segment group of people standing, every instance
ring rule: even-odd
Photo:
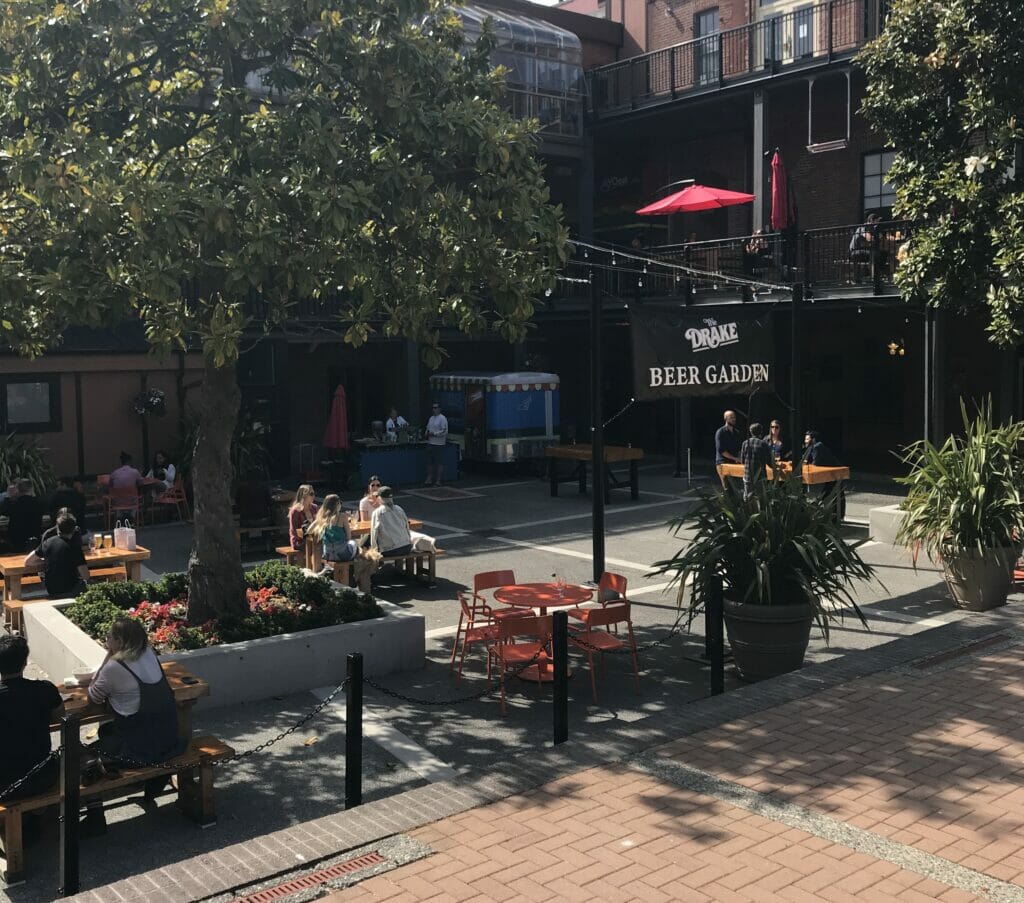
[[[724,424],[715,433],[715,465],[730,463],[742,464],[744,468],[743,484],[745,497],[749,497],[755,481],[766,478],[766,469],[774,464],[793,460],[793,451],[785,449],[781,431],[781,422],[776,419],[771,420],[767,434],[762,423],[754,422],[749,425],[747,438],[743,440],[737,427],[736,411],[728,410],[723,413]],[[803,448],[799,458],[799,463],[819,466],[837,466],[839,462],[834,454],[821,440],[816,430],[808,430],[804,436]]]

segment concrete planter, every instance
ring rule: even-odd
[[[425,656],[425,617],[377,600],[385,614],[382,618],[190,651],[167,654],[161,658],[180,662],[211,685],[211,695],[198,703],[197,708],[218,708],[338,684],[345,678],[348,653],[363,653],[365,674],[379,676],[423,667]],[[74,600],[57,600],[29,605],[23,609],[25,632],[31,647],[32,658],[56,682],[76,671],[97,668],[104,658],[104,649],[60,612]]]

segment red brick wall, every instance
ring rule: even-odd
[[[660,49],[693,39],[694,18],[697,14],[717,6],[719,10],[720,30],[726,31],[749,23],[749,0],[658,0],[647,5],[647,51]]]
[[[852,97],[852,114],[850,144],[845,149],[817,154],[807,152],[808,91],[806,83],[802,82],[772,90],[768,95],[766,146],[770,149],[778,147],[783,156],[797,201],[800,229],[813,229],[854,223],[862,221],[861,180],[861,163],[863,154],[881,149],[882,140],[870,130],[866,122],[857,112],[863,97],[862,82],[855,73]],[[846,95],[845,78],[840,74],[816,81],[814,99],[813,139],[817,143],[846,136]]]

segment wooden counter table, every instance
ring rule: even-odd
[[[593,450],[590,444],[579,444],[569,446],[563,445],[547,447],[544,453],[546,458],[552,459],[549,464],[550,495],[557,498],[559,483],[577,481],[579,488],[579,494],[585,494],[587,486],[587,464],[593,461]],[[605,464],[605,500],[610,503],[610,489],[629,486],[631,499],[637,500],[639,493],[638,462],[644,458],[644,451],[638,448],[614,446],[605,446],[603,456]],[[608,464],[629,462],[629,477],[628,482],[618,480]],[[563,476],[558,476],[557,465],[558,460],[568,460],[577,464],[570,474]]]

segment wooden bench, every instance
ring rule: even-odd
[[[165,765],[123,769],[116,774],[80,788],[81,801],[122,797],[128,794],[150,779],[174,775],[177,779],[178,807],[191,819],[204,828],[216,822],[214,803],[213,764],[235,754],[233,749],[212,735],[192,738],[186,751]],[[0,804],[5,862],[3,876],[8,885],[21,881],[24,868],[24,854],[22,832],[22,814],[60,803],[60,789],[55,787],[45,793]]]
[[[388,564],[394,565],[415,579],[426,578],[426,582],[431,585],[435,582],[436,574],[436,556],[447,554],[443,550],[438,548],[435,552],[414,550],[404,556],[384,556],[381,561],[381,565]]]
[[[3,604],[4,620],[4,626],[11,631],[23,631],[22,609],[25,605],[47,600],[45,596],[36,598],[12,600],[4,598]],[[98,568],[90,570],[90,581],[105,582],[123,582],[127,580],[127,572],[124,564],[108,568]],[[31,574],[21,577],[21,587],[42,585],[40,574]]]
[[[269,524],[249,526],[241,526],[236,523],[235,530],[240,542],[251,540],[253,538],[259,538],[267,547],[267,540],[278,535],[283,532],[283,528],[281,524]]]
[[[286,564],[300,567],[304,565],[305,556],[304,551],[294,549],[289,545],[275,548],[276,554],[284,558]]]

